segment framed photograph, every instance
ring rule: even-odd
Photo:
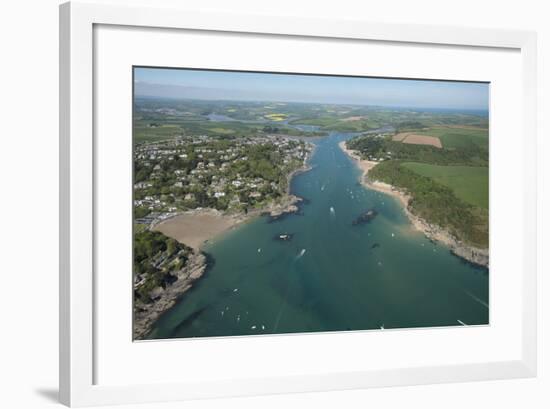
[[[75,406],[193,399],[198,398],[525,377],[536,376],[536,235],[535,34],[530,32],[208,13],[136,7],[118,7],[70,2],[60,6],[60,163],[60,297],[60,395],[64,404]]]

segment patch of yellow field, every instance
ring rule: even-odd
[[[286,119],[287,117],[287,115],[286,114],[282,114],[272,113],[273,114],[268,114],[264,115],[264,117],[273,121],[282,121]]]
[[[230,134],[234,133],[234,131],[230,129],[222,128],[216,127],[218,128],[210,128],[210,131],[215,133],[224,134]]]

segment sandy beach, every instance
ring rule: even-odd
[[[363,172],[360,179],[361,184],[369,188],[392,196],[399,200],[404,207],[407,214],[411,220],[417,217],[410,213],[408,209],[409,201],[411,197],[407,194],[391,185],[380,181],[369,181],[367,177],[369,171],[376,166],[378,162],[361,159],[357,153],[347,148],[344,141],[339,143],[339,147],[349,156],[353,159],[357,165]]]
[[[192,248],[196,251],[200,251],[202,246],[208,241],[254,218],[268,213],[272,217],[278,217],[286,213],[293,213],[298,211],[298,203],[302,201],[300,197],[287,193],[281,201],[273,202],[262,208],[250,210],[246,213],[230,214],[224,213],[215,209],[197,209],[177,214],[172,217],[163,220],[151,226],[152,230],[158,231]],[[289,181],[287,189],[290,190],[290,181],[294,175],[307,171],[311,168],[305,166],[289,174]]]
[[[192,248],[196,251],[200,251],[202,246],[208,241],[256,217],[267,214],[273,217],[278,217],[286,213],[292,213],[298,211],[297,204],[303,200],[295,195],[288,194],[282,200],[275,203],[271,203],[263,208],[250,210],[248,213],[228,214],[222,212],[215,209],[198,209],[180,213],[151,226],[152,230],[160,232]]]
[[[267,213],[273,217],[278,217],[286,213],[292,213],[298,211],[298,204],[302,199],[290,193],[290,184],[293,177],[301,173],[309,171],[312,168],[307,164],[314,151],[314,145],[312,145],[311,150],[304,159],[303,166],[295,170],[288,175],[286,194],[280,201],[270,203],[262,208],[249,210],[248,213],[228,214],[215,209],[197,209],[184,212],[177,214],[172,217],[163,220],[151,226],[152,230],[158,231],[192,248],[196,251],[199,251],[204,243],[254,218]]]
[[[190,257],[186,266],[181,270],[177,272],[177,280],[162,291],[158,299],[153,303],[140,305],[134,316],[134,339],[143,339],[149,332],[153,324],[163,312],[171,308],[184,293],[192,287],[194,282],[202,277],[207,268],[207,259],[201,248],[206,241],[225,232],[250,219],[249,215],[226,215],[216,209],[198,209],[180,213],[152,225],[151,230],[160,232],[192,248],[194,252]]]
[[[341,141],[338,145],[348,156],[355,160],[358,167],[364,172],[362,178],[363,180],[369,170],[376,166],[379,163],[374,161],[369,161],[361,158],[357,153],[352,150],[350,150],[345,146],[346,141]]]
[[[403,206],[405,212],[414,228],[425,234],[429,239],[438,241],[448,246],[452,253],[472,263],[486,267],[489,265],[489,250],[476,248],[465,244],[460,241],[444,229],[438,226],[432,224],[412,213],[409,207],[409,203],[411,196],[405,192],[389,184],[378,181],[370,181],[367,176],[369,171],[379,163],[362,159],[357,153],[347,148],[344,140],[338,145],[348,156],[352,158],[357,165],[363,172],[360,178],[360,183],[369,188],[395,197]]]
[[[200,250],[203,243],[245,221],[247,217],[243,215],[226,215],[214,209],[202,209],[181,213],[154,226],[152,229],[160,232],[196,250]]]
[[[302,201],[300,197],[290,194],[290,183],[293,176],[311,169],[307,164],[309,156],[305,158],[303,167],[295,170],[288,176],[287,193],[280,201],[268,203],[265,207],[251,210],[246,213],[228,214],[215,209],[197,209],[170,215],[150,225],[151,230],[160,232],[192,248],[194,251],[187,265],[177,273],[177,280],[171,285],[166,287],[154,303],[141,305],[134,316],[134,339],[143,339],[149,332],[153,324],[163,312],[171,308],[182,295],[193,286],[194,281],[198,280],[207,269],[207,259],[201,248],[206,242],[259,216],[267,214],[275,218],[287,213],[292,213],[298,211],[298,203]]]

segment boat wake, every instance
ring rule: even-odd
[[[470,297],[477,302],[482,305],[486,307],[486,308],[490,308],[489,307],[488,303],[484,301],[478,297],[474,295],[468,291],[465,290],[464,292]]]

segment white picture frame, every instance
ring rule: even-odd
[[[223,397],[275,393],[314,391],[511,378],[532,377],[536,375],[537,350],[536,343],[536,51],[536,36],[533,32],[418,25],[401,25],[371,22],[343,21],[328,21],[304,18],[196,12],[155,8],[113,6],[70,2],[60,6],[60,344],[60,399],[65,405],[78,406],[180,400],[210,397]],[[102,385],[95,382],[94,309],[94,164],[97,160],[94,148],[94,25],[115,25],[133,27],[182,29],[234,33],[346,39],[472,47],[485,47],[517,50],[521,53],[523,102],[523,150],[525,158],[523,194],[528,204],[524,215],[522,275],[522,310],[521,357],[495,362],[432,366],[388,370],[336,372],[319,375],[298,375],[198,382],[193,384],[159,383],[119,385]]]

